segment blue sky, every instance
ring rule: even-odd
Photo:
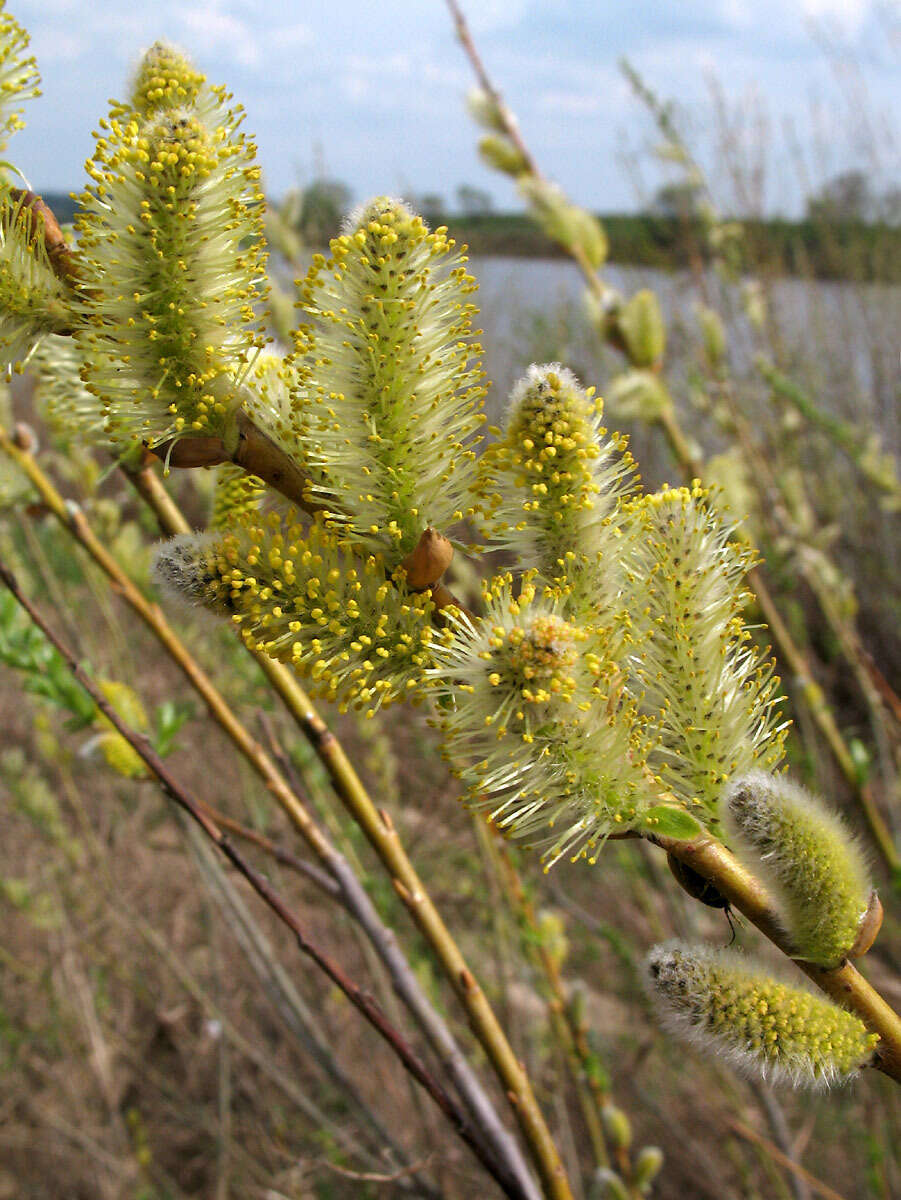
[[[490,189],[499,208],[516,206],[512,186],[480,164],[462,98],[472,81],[442,0],[206,0],[148,0],[8,0],[8,8],[28,29],[43,78],[43,97],[28,107],[28,129],[14,138],[8,153],[39,191],[80,188],[97,121],[111,97],[121,97],[139,51],[161,36],[187,49],[212,81],[226,83],[248,112],[247,128],[256,134],[268,191],[279,194],[323,165],[327,173],[348,182],[358,200],[376,192],[437,192],[451,198],[460,183]],[[637,206],[635,173],[625,164],[623,150],[639,151],[646,192],[661,180],[645,152],[654,141],[649,122],[618,71],[617,59],[625,54],[659,95],[677,100],[690,122],[703,161],[715,164],[710,79],[717,80],[729,107],[749,124],[760,103],[765,107],[772,149],[765,176],[765,203],[770,210],[796,208],[802,185],[783,148],[785,127],[793,127],[814,179],[847,167],[861,167],[887,182],[898,175],[899,145],[888,112],[898,110],[901,6],[875,0],[462,0],[481,52],[543,169],[578,201],[600,211]],[[850,52],[861,70],[840,75],[822,47],[823,36]]]

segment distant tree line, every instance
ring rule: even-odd
[[[862,171],[846,171],[825,182],[807,201],[803,219],[765,218],[743,219],[743,253],[755,272],[810,275],[822,278],[868,280],[891,283],[901,282],[901,185],[877,191]],[[609,240],[611,261],[667,269],[687,267],[701,252],[704,242],[700,194],[687,184],[668,184],[659,188],[645,213],[601,215]],[[451,203],[438,193],[426,192],[409,198],[430,224],[447,224],[456,238],[467,244],[474,255],[557,257],[564,253],[523,213],[495,212],[490,192],[468,184],[460,184]],[[354,196],[344,182],[324,176],[286,194],[278,206],[282,222],[296,233],[300,245],[324,247],[338,232]],[[62,224],[74,220],[75,203],[68,194],[47,193],[45,197]]]

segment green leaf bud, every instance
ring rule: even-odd
[[[597,269],[605,261],[608,250],[607,237],[601,224],[593,215],[571,203],[557,185],[533,175],[523,175],[519,181],[519,189],[537,222],[551,238],[569,251],[581,253],[592,268]]]
[[[572,228],[572,246],[581,251],[590,266],[596,270],[601,267],[607,258],[609,247],[606,232],[598,219],[586,210],[572,206],[569,215],[569,221]]]
[[[672,406],[672,401],[664,384],[654,372],[646,370],[631,370],[614,378],[607,393],[610,406],[618,419],[632,421],[637,420],[649,424],[657,423]]]
[[[756,771],[734,781],[724,794],[722,818],[727,835],[741,858],[760,876],[775,899],[777,910],[799,956],[826,967],[838,965],[853,949],[870,902],[871,884],[861,850],[841,819],[819,800],[785,778]]]
[[[658,1146],[649,1145],[642,1148],[635,1159],[632,1182],[639,1191],[647,1193],[662,1168],[664,1160],[664,1153]]]
[[[879,1040],[857,1016],[802,988],[772,980],[739,953],[672,941],[652,948],[647,960],[649,990],[665,1025],[674,1033],[695,1043],[700,1049],[718,1052],[740,1071],[796,1086],[826,1087],[853,1077],[861,1068],[871,1064]]]
[[[277,512],[244,520],[214,537],[181,537],[166,543],[157,557],[156,572],[159,583],[178,596],[232,619],[249,646],[288,664],[311,680],[314,693],[338,702],[343,712],[351,705],[373,713],[381,706],[406,697],[416,700],[415,690],[425,669],[431,664],[432,643],[450,636],[434,631],[431,620],[434,606],[429,593],[410,593],[400,578],[389,578],[383,558],[355,559],[337,533],[316,520],[309,528],[283,524]]]
[[[611,1103],[607,1103],[603,1106],[601,1114],[605,1132],[608,1138],[616,1150],[627,1150],[631,1144],[632,1138],[631,1124],[625,1112]]]
[[[381,196],[348,220],[347,231],[331,243],[331,259],[316,256],[302,288],[302,304],[311,324],[301,329],[298,351],[312,366],[313,379],[304,382],[303,409],[308,415],[310,464],[321,473],[312,494],[361,545],[385,554],[392,566],[413,550],[426,526],[444,530],[458,521],[469,506],[475,463],[476,432],[483,422],[480,349],[472,340],[471,317],[475,310],[468,298],[476,287],[443,227],[433,232],[401,202]]]
[[[636,487],[634,461],[621,434],[608,435],[601,423],[603,405],[592,389],[583,389],[573,374],[558,364],[533,365],[512,391],[504,438],[488,447],[480,460],[478,481],[480,526],[495,545],[513,551],[520,566],[538,571],[542,578],[567,592],[566,611],[579,619],[589,609],[607,619],[621,589],[625,539],[624,523],[619,514],[619,501]]]
[[[586,1023],[587,1007],[587,991],[583,980],[576,980],[570,991],[569,1006],[570,1019],[574,1027],[578,1029],[583,1029]]]
[[[538,933],[544,950],[558,968],[562,967],[569,953],[569,943],[566,932],[566,923],[560,913],[553,910],[543,909],[538,915]]]
[[[855,770],[857,782],[862,785],[866,783],[870,777],[873,766],[871,755],[865,743],[859,738],[850,738],[848,745],[849,751]]]
[[[767,307],[767,297],[762,285],[759,280],[752,280],[745,284],[742,290],[742,300],[746,316],[750,324],[757,330],[763,330],[766,324],[768,312]]]
[[[734,532],[737,537],[753,545],[757,523],[756,516],[759,511],[759,497],[751,477],[747,459],[739,447],[733,448],[710,458],[705,466],[705,479],[715,490],[718,510],[728,514],[730,519],[735,522]]]
[[[669,839],[690,841],[698,837],[704,832],[704,828],[696,819],[683,809],[670,805],[656,805],[645,814],[641,827],[642,831],[651,836],[665,837]]]
[[[495,134],[489,134],[480,139],[478,146],[480,156],[487,165],[501,172],[516,178],[528,172],[529,166],[521,152],[507,137]]]
[[[596,1170],[592,1179],[588,1195],[589,1200],[630,1200],[628,1189],[619,1174],[611,1168],[601,1167]]]
[[[696,313],[701,332],[704,350],[709,366],[714,370],[722,364],[727,344],[725,327],[718,313],[713,309],[704,305],[698,305]]]
[[[500,133],[506,133],[507,124],[498,102],[490,93],[481,88],[472,88],[466,96],[466,105],[472,118],[480,125],[489,130]]]
[[[617,320],[618,328],[631,363],[636,367],[647,368],[656,366],[663,358],[666,342],[666,330],[664,320],[656,294],[649,289],[642,289],[633,295],[620,311]]]
[[[12,134],[25,126],[20,102],[40,96],[40,78],[34,58],[26,53],[30,40],[29,35],[14,17],[5,11],[5,1],[0,6],[0,151],[5,149]]]
[[[44,216],[40,209],[32,206],[33,194],[0,187],[0,361],[7,371],[21,371],[42,338],[50,333],[66,330],[71,320],[71,304],[68,290],[52,268],[44,235]]]
[[[82,318],[78,331],[86,386],[102,402],[108,434],[114,441],[142,440],[151,446],[188,435],[220,438],[229,453],[237,442],[236,414],[241,402],[241,376],[263,340],[262,326],[254,308],[265,292],[259,177],[252,144],[239,129],[244,113],[227,107],[227,93],[208,87],[195,108],[161,108],[147,121],[120,106],[102,126],[88,171],[93,182],[79,200],[84,211],[78,216]]]

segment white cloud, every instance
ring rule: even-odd
[[[80,34],[63,30],[50,30],[40,36],[37,46],[32,48],[38,49],[40,63],[62,63],[76,61],[88,52],[90,45],[90,39]]]
[[[537,103],[540,110],[572,116],[585,116],[600,113],[604,107],[604,101],[601,95],[571,91],[546,91],[539,94]]]
[[[873,0],[802,0],[802,9],[805,16],[817,20],[825,20],[838,26],[851,34],[858,34],[874,7]]]
[[[312,30],[305,24],[295,24],[270,30],[266,37],[267,44],[272,50],[283,49],[292,49],[313,44],[315,40]]]
[[[215,6],[204,5],[179,12],[179,18],[183,26],[203,44],[212,49],[218,49],[230,60],[242,67],[253,68],[261,66],[263,59],[263,50],[254,28],[242,19]]]

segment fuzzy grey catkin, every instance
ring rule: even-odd
[[[871,886],[863,854],[843,822],[820,801],[782,776],[754,771],[733,782],[724,794],[721,815],[728,840],[740,858],[761,878],[773,896],[780,917],[800,957],[827,967],[835,966],[849,954],[856,941],[869,904]]]
[[[739,953],[673,941],[654,947],[646,959],[648,989],[666,1027],[704,1050],[711,1050],[726,1058],[735,1069],[781,1083],[818,1088],[845,1081],[871,1062],[879,1040],[858,1017],[810,991],[775,980]]]

